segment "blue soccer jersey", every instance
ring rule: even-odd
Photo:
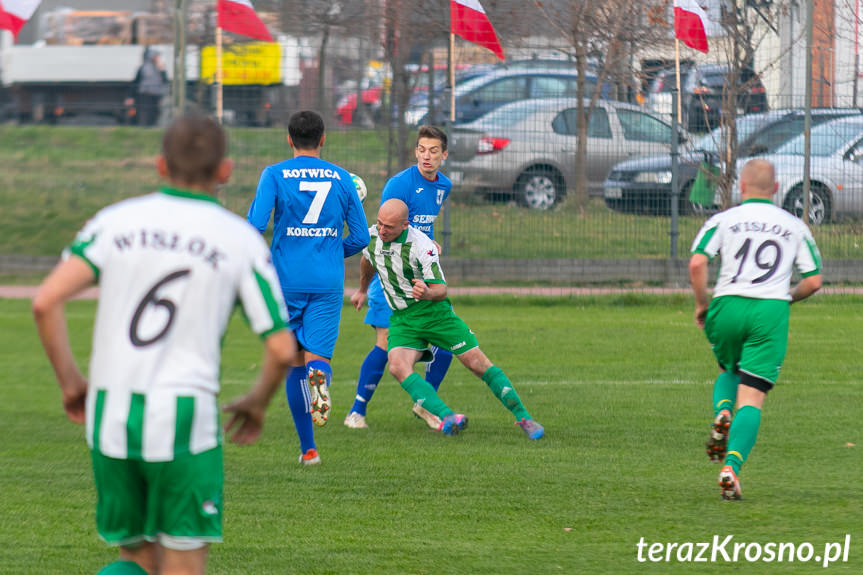
[[[410,224],[434,240],[434,222],[450,192],[452,185],[450,180],[439,171],[435,181],[429,181],[422,175],[417,166],[413,165],[389,179],[383,190],[382,203],[390,199],[395,198],[402,200],[408,205]]]
[[[321,293],[342,292],[344,288],[344,259],[361,251],[369,242],[368,224],[354,184],[348,172],[334,164],[312,156],[298,156],[263,169],[255,196],[246,219],[263,233],[269,224],[270,216],[274,209],[274,229],[271,247],[274,263],[284,292]],[[349,235],[343,238],[344,225],[347,224]]]

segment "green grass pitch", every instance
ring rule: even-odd
[[[225,542],[211,548],[210,574],[367,574],[782,573],[863,573],[861,397],[859,335],[863,319],[863,299],[821,296],[792,308],[790,347],[778,386],[768,397],[758,442],[742,474],[743,502],[721,502],[715,482],[719,467],[709,463],[703,449],[711,419],[710,396],[716,369],[706,340],[693,323],[690,299],[631,296],[547,301],[526,299],[456,299],[456,309],[475,331],[486,354],[509,374],[529,410],[547,429],[546,439],[530,443],[482,383],[456,363],[440,391],[449,405],[470,415],[470,428],[454,439],[430,432],[410,413],[410,399],[387,373],[369,409],[369,430],[348,430],[341,423],[353,399],[358,368],[374,337],[359,313],[345,306],[334,365],[333,410],[330,423],[316,434],[324,465],[306,470],[297,465],[298,443],[282,392],[271,407],[262,440],[251,447],[226,447]],[[50,368],[41,351],[26,301],[0,300],[0,572],[14,574],[93,574],[116,556],[95,535],[94,493],[83,429],[66,421]],[[745,543],[811,543],[819,557],[825,544],[851,537],[848,562],[838,561],[825,570],[818,562],[756,562],[704,563],[638,561],[637,543],[708,542],[716,535]],[[238,395],[252,382],[262,351],[257,339],[236,316],[224,344],[222,400]],[[94,302],[73,302],[67,309],[75,353],[83,364],[88,354]]]

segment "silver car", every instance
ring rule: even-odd
[[[811,134],[809,223],[816,225],[825,224],[846,216],[863,216],[863,117],[853,116],[822,124],[812,129]],[[773,201],[798,217],[803,216],[804,136],[800,135],[786,143],[773,154],[759,156],[774,164],[779,187]],[[736,182],[732,192],[732,203],[740,203],[739,187]],[[746,160],[741,158],[738,162],[738,174]]]
[[[529,208],[548,209],[561,201],[576,186],[577,99],[559,99],[525,100],[506,105],[471,123],[454,126],[449,130],[449,159],[445,171],[452,181],[455,190],[487,196],[501,195],[510,196]],[[587,136],[587,178],[591,195],[600,196],[603,182],[615,164],[628,158],[669,152],[672,127],[660,118],[634,105],[614,101],[598,100],[590,116]]]

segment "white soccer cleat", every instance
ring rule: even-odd
[[[722,410],[716,417],[712,425],[710,437],[706,445],[706,451],[711,462],[720,463],[724,460],[727,449],[727,443],[728,435],[731,423],[731,414],[729,410]]]
[[[719,475],[718,482],[721,489],[721,495],[724,500],[738,500],[742,499],[742,494],[739,480],[733,469],[730,465],[725,465]]]
[[[323,426],[327,423],[331,405],[331,401],[327,384],[326,375],[323,371],[316,369],[310,369],[308,376],[308,383],[312,402],[311,405],[311,413],[313,422],[318,426]]]
[[[412,410],[413,414],[418,418],[423,420],[432,430],[437,431],[440,429],[442,421],[440,418],[424,408],[418,403],[414,403]]]
[[[368,427],[366,420],[364,416],[356,412],[352,412],[347,415],[344,421],[344,425],[350,428],[355,429],[367,429]]]
[[[304,466],[308,466],[317,465],[321,464],[321,459],[316,449],[313,448],[308,450],[304,453],[299,456],[299,463]]]

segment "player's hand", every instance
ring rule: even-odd
[[[412,279],[413,284],[411,296],[416,300],[422,300],[429,290],[428,286],[423,280],[417,279]]]
[[[350,300],[353,305],[357,311],[361,310],[367,299],[367,293],[358,290],[351,295]]]
[[[261,435],[266,406],[260,404],[259,400],[248,394],[221,408],[223,412],[233,414],[223,428],[226,434],[232,442],[241,445],[247,445],[255,442]]]
[[[88,386],[87,380],[79,373],[63,382],[61,386],[62,392],[62,402],[68,418],[73,422],[79,424],[84,424],[86,419],[85,414],[85,405]]]
[[[705,320],[709,307],[710,306],[696,306],[695,311],[695,322],[698,327],[704,330],[705,324]]]

